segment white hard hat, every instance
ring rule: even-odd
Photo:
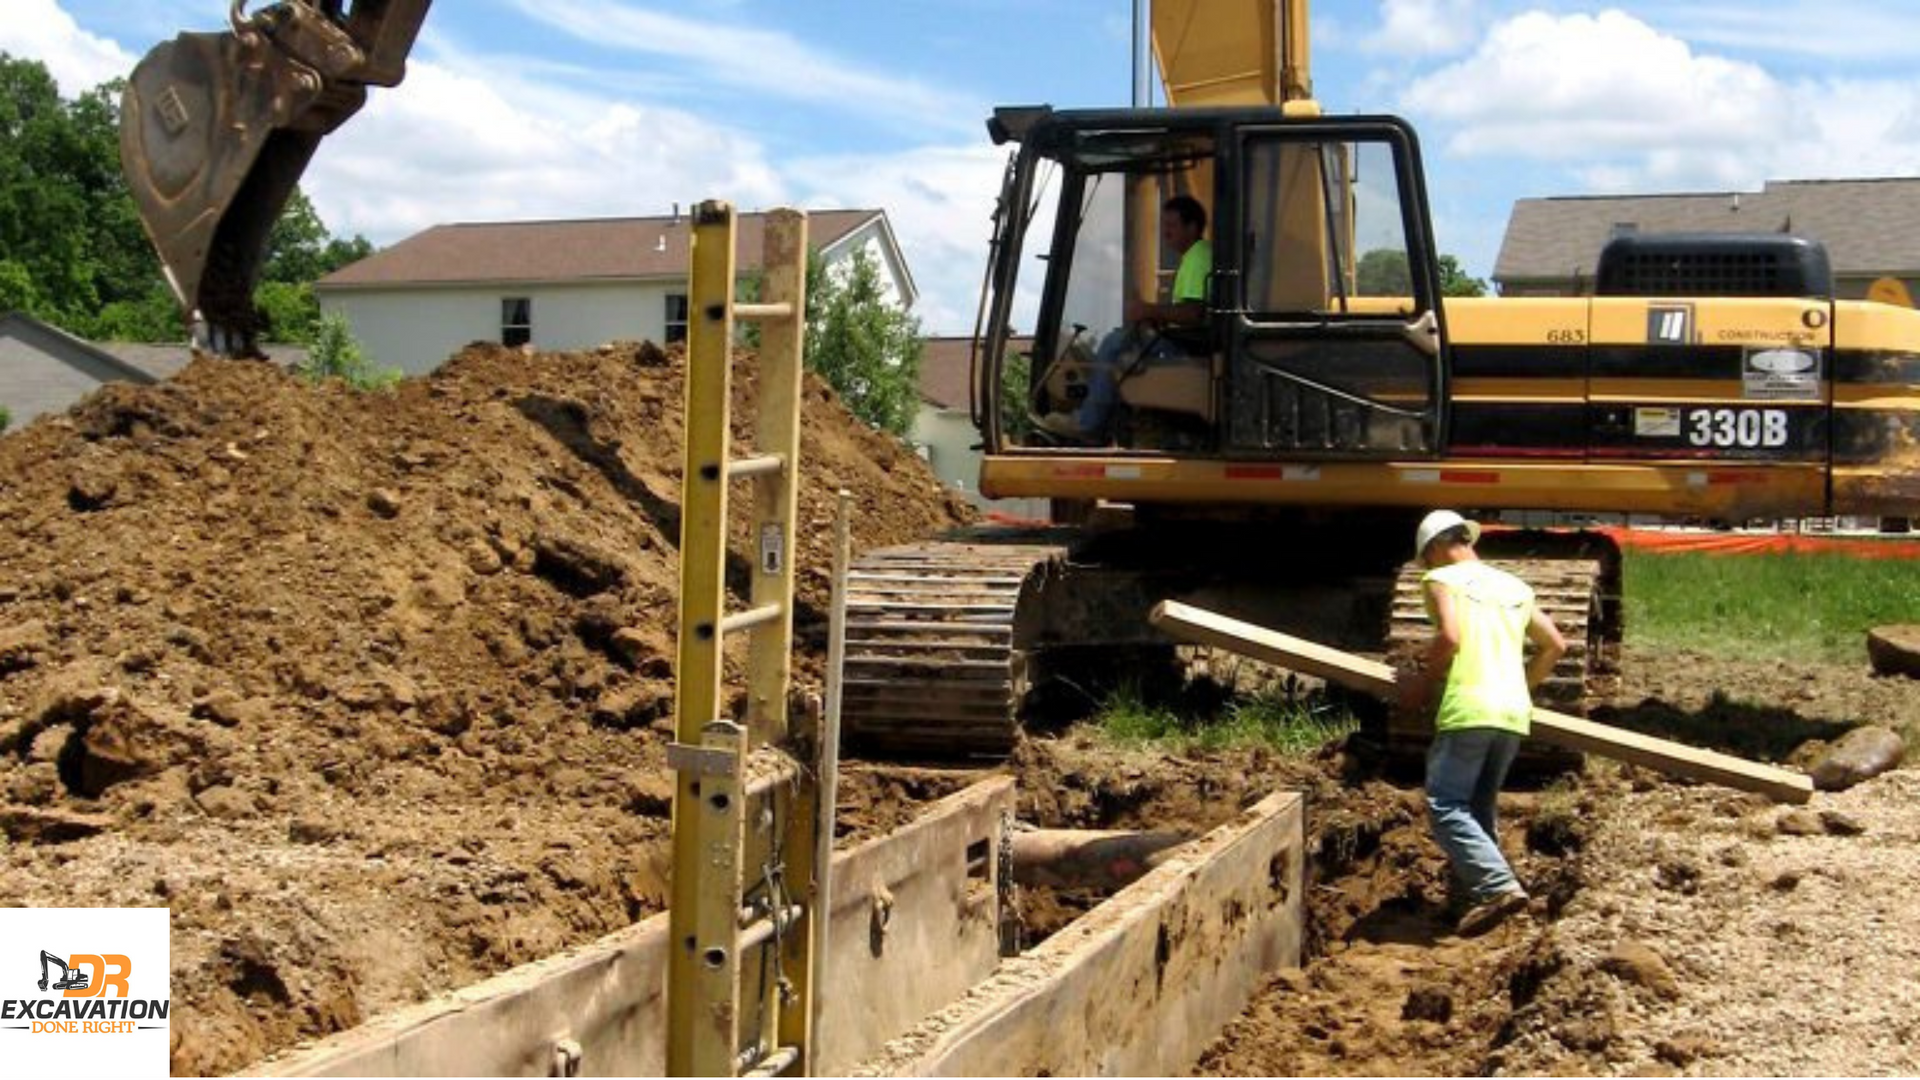
[[[1455,511],[1442,509],[1431,512],[1422,519],[1416,531],[1415,559],[1421,557],[1431,542],[1452,529],[1465,527],[1468,544],[1476,543],[1480,535],[1480,529],[1477,523],[1464,518]]]

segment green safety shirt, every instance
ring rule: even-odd
[[[1183,255],[1175,276],[1172,293],[1173,304],[1198,301],[1203,303],[1207,297],[1207,279],[1211,272],[1213,260],[1210,242],[1201,237],[1191,245]]]
[[[1534,604],[1533,590],[1517,577],[1477,560],[1452,564],[1429,571],[1422,580],[1447,590],[1452,599],[1460,636],[1459,647],[1450,667],[1435,721],[1438,732],[1476,728],[1492,728],[1524,736],[1529,733],[1532,704],[1526,677],[1524,646]],[[1435,619],[1431,598],[1427,600],[1429,620]]]

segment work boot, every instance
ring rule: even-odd
[[[1476,904],[1461,917],[1456,932],[1462,937],[1475,937],[1491,931],[1511,916],[1525,909],[1529,901],[1529,897],[1525,890],[1517,889],[1499,893]]]

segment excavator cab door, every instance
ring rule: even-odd
[[[1218,256],[1213,309],[1227,317],[1227,357],[1222,451],[1230,456],[1363,460],[1437,456],[1445,444],[1447,349],[1438,270],[1415,134],[1403,122],[1385,117],[1253,123],[1237,127],[1235,160],[1221,178],[1217,235],[1233,240]]]

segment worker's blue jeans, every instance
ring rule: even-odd
[[[1137,360],[1148,364],[1180,358],[1184,351],[1165,338],[1131,327],[1119,327],[1109,332],[1098,345],[1087,373],[1087,393],[1076,412],[1076,425],[1086,435],[1105,438],[1118,396],[1118,372],[1135,364]],[[1151,338],[1145,343],[1146,356],[1141,358],[1142,341]]]
[[[1426,788],[1428,807],[1436,841],[1448,857],[1457,894],[1469,903],[1479,903],[1501,893],[1522,889],[1498,846],[1496,820],[1498,795],[1522,741],[1519,735],[1480,727],[1437,734],[1427,756]]]

